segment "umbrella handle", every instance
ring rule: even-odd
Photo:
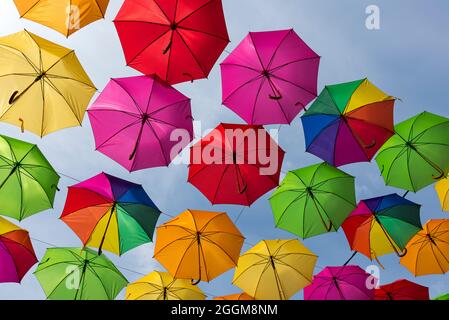
[[[278,95],[274,96],[276,95],[273,95],[269,94],[269,98],[273,100],[281,100],[283,98],[281,94],[279,92]]]
[[[60,190],[56,184],[52,184],[51,187],[54,188],[59,192]]]
[[[24,124],[24,120],[21,118],[19,118],[19,120],[21,123],[20,130],[21,128],[21,133],[24,133],[25,131]]]
[[[201,279],[196,280],[192,279],[191,282],[191,284],[195,286],[199,284],[201,281]]]
[[[373,140],[371,144],[369,145],[365,145],[364,148],[366,149],[370,149],[374,148],[377,144],[376,140]]]
[[[439,175],[438,176],[434,175],[432,175],[432,177],[434,180],[438,180],[442,179],[445,175],[444,171],[440,169],[438,169],[439,173]]]
[[[166,55],[171,48],[173,42],[172,39],[171,39],[167,46],[163,51],[163,55]]]
[[[407,255],[408,251],[407,248],[403,248],[405,249],[401,252],[396,252],[397,256],[400,258],[401,258]]]
[[[11,105],[16,101],[17,96],[19,93],[19,91],[14,91],[10,97],[8,102],[10,106]]]
[[[186,76],[190,78],[190,82],[193,83],[194,82],[194,78],[193,77],[190,73],[185,72],[181,74],[184,76]]]

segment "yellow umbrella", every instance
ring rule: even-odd
[[[83,69],[73,50],[52,43],[25,30],[20,32],[0,38],[0,120],[20,127],[23,131],[28,130],[42,137],[52,132],[65,128],[81,125],[87,106],[97,90]]]
[[[435,183],[435,188],[438,194],[441,204],[443,210],[445,211],[449,211],[449,178],[445,178]]]
[[[126,300],[205,300],[206,296],[198,287],[191,284],[189,280],[177,279],[173,278],[169,273],[165,272],[155,271],[151,273],[133,283],[129,284],[126,290]]]
[[[312,283],[312,277],[314,268],[318,257],[308,249],[298,240],[294,239],[290,240],[263,240],[242,255],[239,259],[232,283],[237,286],[245,292],[256,299],[265,300],[284,300],[288,299],[304,287]]]

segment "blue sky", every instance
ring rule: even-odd
[[[396,108],[396,121],[402,121],[424,110],[449,117],[449,109],[446,98],[449,80],[449,42],[447,37],[449,4],[446,0],[421,1],[417,0],[341,0],[337,1],[327,0],[223,0],[231,42],[226,50],[231,51],[249,31],[261,31],[293,28],[322,57],[319,79],[319,90],[327,84],[351,81],[366,77],[389,94],[401,98]],[[94,141],[87,116],[82,127],[67,129],[41,139],[28,133],[21,134],[19,129],[0,122],[0,133],[38,144],[56,170],[80,180],[86,179],[102,171],[142,184],[150,196],[162,211],[174,216],[187,208],[207,210],[227,211],[232,218],[236,217],[242,208],[237,206],[212,206],[193,186],[187,183],[187,167],[183,165],[147,170],[130,174],[116,163],[94,150]],[[112,0],[104,21],[96,22],[67,39],[55,32],[34,23],[19,19],[12,0],[2,0],[0,4],[0,35],[6,35],[24,28],[57,43],[74,49],[97,88],[102,89],[110,78],[137,75],[136,71],[126,67],[122,51],[112,22],[123,0]],[[201,121],[203,128],[213,128],[220,122],[242,123],[240,119],[221,104],[220,71],[217,63],[208,79],[175,86],[182,92],[191,98],[194,118]],[[63,222],[58,219],[65,201],[66,187],[76,182],[62,176],[54,208],[25,220],[20,225],[29,230],[32,237],[60,246],[81,246],[80,241]],[[241,215],[238,226],[247,239],[247,243],[254,244],[263,239],[292,238],[287,232],[275,229],[267,194]],[[280,146],[287,151],[283,171],[300,168],[320,161],[315,156],[305,153],[304,140],[300,119],[298,118],[289,126],[284,126],[279,133]],[[342,265],[351,253],[341,229],[340,232],[319,236],[303,242],[319,256],[317,272],[327,265]],[[449,276],[423,276],[415,279],[399,262],[395,254],[380,258],[385,268],[380,275],[380,283],[387,283],[403,277],[431,287],[431,296],[449,292]],[[345,165],[344,170],[356,177],[358,200],[399,191],[385,186],[375,163]],[[118,266],[144,274],[161,268],[153,258],[153,245],[148,243],[118,258],[106,253]],[[44,294],[32,273],[33,268],[20,284],[0,284],[0,299],[45,299]],[[429,187],[416,194],[409,195],[409,199],[422,204],[422,223],[432,218],[449,218],[448,214],[442,212],[433,187]],[[207,284],[199,284],[211,296],[235,293],[241,291],[231,285],[233,270]],[[371,31],[365,27],[365,8],[369,5],[376,5],[380,7],[381,30]],[[33,240],[37,256],[42,257],[47,245]],[[352,262],[364,267],[371,264],[364,256],[357,256]],[[123,273],[131,282],[142,276],[122,268]],[[245,243],[243,250],[249,249],[250,245]],[[160,223],[168,218],[161,216]],[[226,51],[219,62],[226,56]]]

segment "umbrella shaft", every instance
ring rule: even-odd
[[[99,247],[98,255],[101,255],[102,251],[102,249],[106,236],[109,226],[110,223],[113,215],[116,208],[116,203],[114,202],[113,206],[111,208],[111,212],[106,226],[105,231],[104,233],[101,241]]]

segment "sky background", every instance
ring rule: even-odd
[[[396,122],[402,121],[425,110],[449,117],[447,98],[449,79],[449,41],[447,37],[449,4],[447,0],[422,1],[418,0],[338,0],[222,0],[231,41],[226,51],[232,51],[249,31],[266,31],[292,28],[322,57],[319,76],[319,91],[326,85],[356,80],[367,77],[376,85],[392,96],[400,97],[403,101],[396,104]],[[205,197],[187,182],[187,165],[173,165],[168,168],[151,169],[129,174],[125,169],[102,154],[94,151],[94,140],[87,115],[82,126],[57,132],[41,139],[29,133],[21,134],[18,128],[0,122],[0,133],[37,144],[56,170],[79,180],[87,179],[103,171],[143,185],[150,196],[163,212],[174,216],[188,208],[228,212],[232,219],[236,218],[241,210],[239,206],[211,206]],[[68,39],[54,31],[29,21],[20,19],[12,0],[0,0],[0,36],[26,29],[52,41],[75,50],[79,59],[96,86],[101,90],[110,78],[138,75],[136,71],[126,66],[119,40],[112,22],[123,1],[111,0],[105,19],[80,30]],[[225,51],[207,79],[174,86],[192,100],[193,117],[201,122],[203,128],[213,128],[220,122],[242,123],[241,119],[221,104],[221,85],[219,63],[227,56]],[[76,236],[59,218],[66,196],[68,186],[77,182],[62,176],[54,208],[26,219],[19,225],[29,230],[31,237],[62,247],[78,247],[82,244]],[[268,200],[271,191],[243,213],[237,224],[247,240],[243,248],[244,252],[262,239],[290,239],[293,235],[275,228]],[[283,126],[279,134],[279,144],[287,152],[283,167],[284,172],[320,162],[315,156],[305,153],[303,130],[299,116],[290,126]],[[316,273],[326,266],[343,264],[351,254],[343,230],[336,232],[305,240],[304,244],[319,256]],[[370,163],[352,164],[341,168],[356,177],[357,200],[403,191],[386,187],[375,162]],[[153,245],[148,243],[119,257],[106,253],[129,280],[133,281],[154,270],[164,270],[153,258]],[[404,277],[430,287],[431,296],[449,292],[449,275],[413,277],[400,263],[395,254],[379,258],[386,269],[381,271],[380,282],[384,284]],[[25,277],[21,284],[0,284],[0,299],[46,299],[33,273],[36,266]],[[422,222],[435,218],[449,218],[448,214],[441,211],[436,193],[432,186],[407,197],[422,205]],[[233,270],[208,283],[199,285],[210,297],[241,292],[231,285]],[[365,27],[367,5],[377,5],[380,9],[380,30],[372,31]],[[43,256],[48,245],[38,241],[32,241],[39,259]],[[351,262],[364,267],[372,264],[366,257],[359,255]],[[162,215],[158,223],[166,221],[169,217]],[[303,298],[300,292],[295,298]]]

